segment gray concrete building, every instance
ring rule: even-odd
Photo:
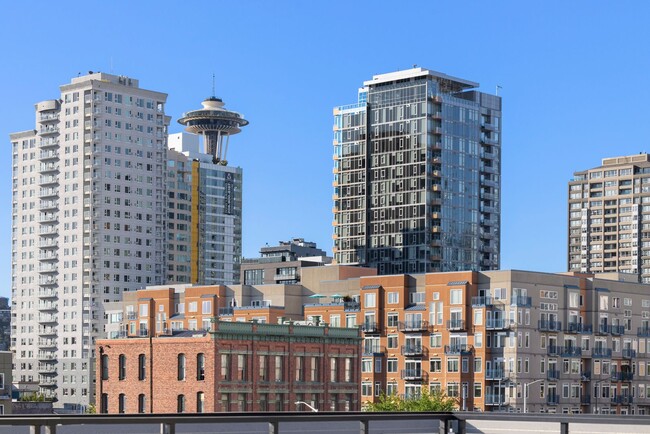
[[[501,97],[477,91],[479,83],[417,67],[407,70],[373,76],[359,89],[357,103],[334,108],[334,256],[336,263],[369,265],[378,269],[379,274],[498,269],[500,264],[501,156]]]
[[[277,246],[265,246],[260,248],[260,258],[242,258],[241,273],[244,285],[279,284],[295,284],[301,281],[301,269],[305,267],[326,265],[332,262],[332,258],[327,256],[326,252],[318,248],[315,243],[306,241],[302,238],[294,238],[288,241],[280,241]]]
[[[644,283],[650,283],[650,154],[641,154],[603,159],[600,166],[575,173],[568,186],[568,269],[572,271],[593,273],[612,272],[625,273]]]
[[[38,384],[40,393],[49,399],[57,399],[57,406],[82,409],[94,400],[94,340],[103,334],[105,303],[119,300],[123,292],[164,282],[165,256],[165,197],[164,172],[167,159],[167,126],[170,118],[165,115],[166,94],[140,88],[138,80],[123,76],[89,72],[60,87],[60,97],[35,104],[35,128],[11,134],[13,179],[12,204],[12,270],[13,350],[15,354],[15,383]]]

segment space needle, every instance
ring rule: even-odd
[[[236,112],[225,110],[223,101],[215,96],[212,96],[202,101],[203,109],[195,110],[184,113],[182,117],[177,121],[184,126],[187,132],[203,135],[206,151],[206,153],[212,155],[214,164],[227,165],[227,161],[226,157],[230,136],[241,132],[241,127],[248,125],[248,121],[244,119],[242,115]]]

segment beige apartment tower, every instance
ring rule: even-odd
[[[617,272],[631,275],[631,279],[650,284],[650,154],[638,154],[636,155],[602,159],[602,166],[583,171],[575,172],[574,177],[569,183],[568,248],[568,271],[592,273]]]
[[[94,339],[104,336],[104,303],[120,300],[123,292],[162,283],[165,275],[165,194],[164,173],[167,156],[167,127],[169,120],[164,111],[167,94],[139,88],[138,80],[122,76],[90,72],[60,87],[60,97],[35,104],[35,128],[11,134],[13,179],[12,217],[12,349],[15,354],[14,383],[36,385],[45,398],[57,400],[55,406],[80,411],[94,400]]]

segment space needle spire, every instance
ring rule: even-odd
[[[223,101],[215,96],[214,87],[214,74],[213,77],[213,96],[205,99],[202,103],[203,108],[184,113],[178,122],[185,126],[185,130],[190,133],[202,135],[204,138],[206,152],[212,156],[215,164],[227,165],[227,153],[230,136],[241,132],[241,127],[248,125],[249,123],[241,114],[231,111],[225,109]]]

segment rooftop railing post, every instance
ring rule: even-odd
[[[32,434],[40,434],[41,432],[40,428],[41,426],[36,424],[34,425],[30,425],[29,428],[29,433]]]
[[[270,420],[269,423],[269,434],[279,434],[279,421],[277,420]]]
[[[160,425],[160,434],[175,434],[175,423],[173,422],[162,422]]]
[[[362,434],[369,434],[369,422],[367,419],[364,419],[360,420],[360,429],[359,433]]]
[[[561,422],[560,427],[560,434],[569,434],[569,423],[567,422]]]

